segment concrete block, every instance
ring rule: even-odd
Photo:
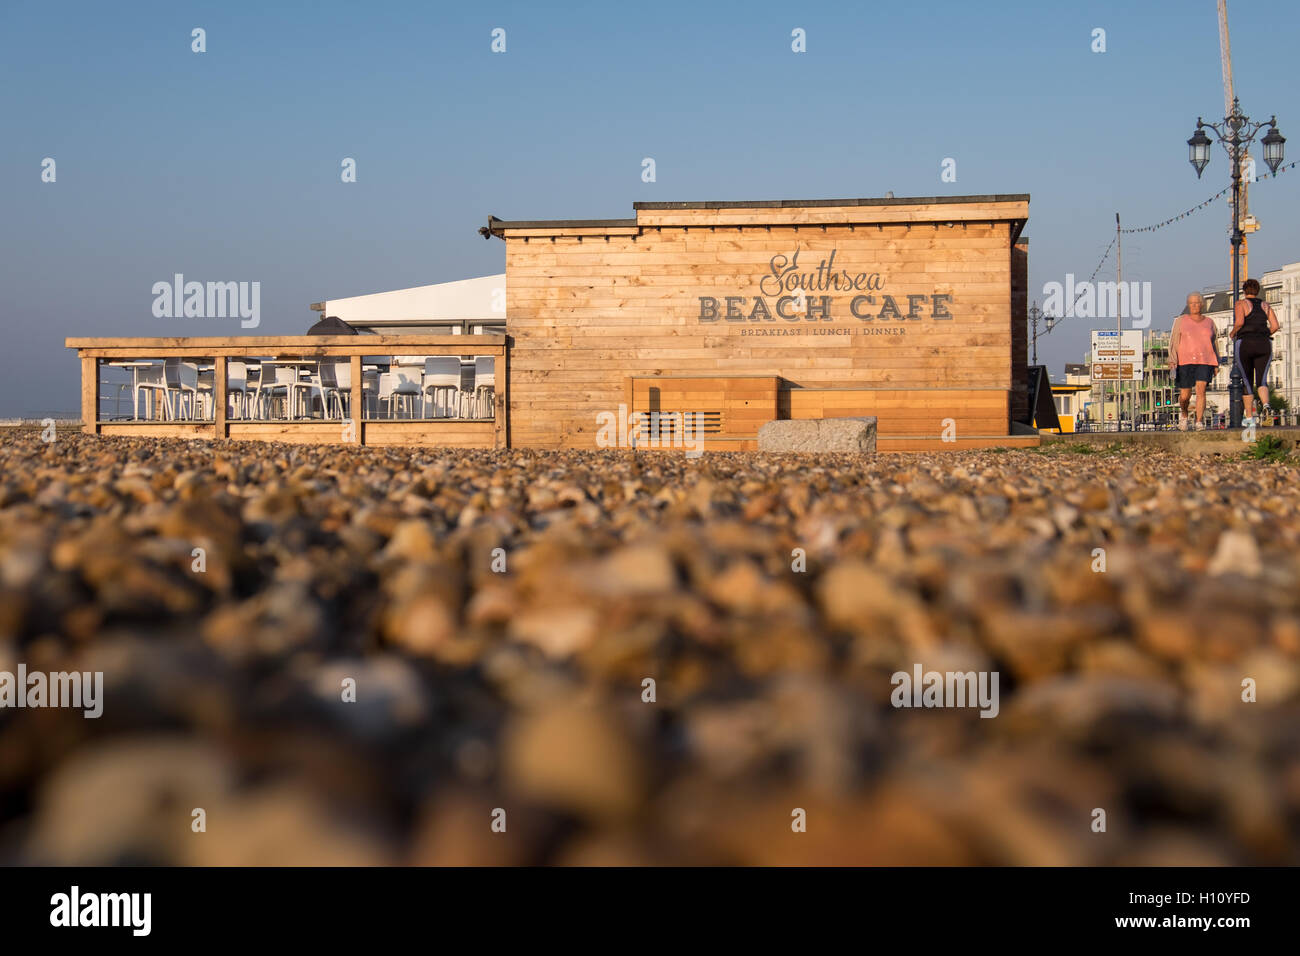
[[[758,434],[759,451],[778,452],[875,454],[877,418],[873,417],[853,417],[849,418],[837,418],[769,421],[760,427]]]

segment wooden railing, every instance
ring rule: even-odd
[[[497,448],[508,447],[508,349],[506,335],[405,334],[342,336],[266,336],[131,338],[66,338],[65,347],[76,349],[81,363],[81,412],[84,432],[91,434],[226,439],[253,439],[297,442]],[[366,418],[363,356],[492,356],[495,368],[491,418],[397,419]],[[311,362],[332,358],[350,359],[349,418],[337,420],[310,418],[258,420],[228,416],[229,397],[228,362],[256,357]],[[101,362],[170,359],[210,361],[213,365],[212,418],[164,421],[110,420],[100,415]]]

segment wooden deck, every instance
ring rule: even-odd
[[[65,346],[77,350],[81,363],[81,416],[85,433],[106,435],[248,440],[374,445],[425,445],[472,448],[499,448],[509,446],[507,410],[509,399],[506,336],[498,334],[464,335],[411,334],[348,336],[258,336],[131,338],[66,338]],[[246,357],[317,360],[333,357],[351,359],[350,409],[364,409],[362,356],[442,355],[455,356],[466,354],[493,356],[496,370],[495,406],[492,419],[429,419],[411,420],[365,419],[323,420],[319,419],[273,420],[229,419],[227,362]],[[168,358],[212,360],[214,369],[212,420],[120,421],[101,419],[99,409],[101,361]]]

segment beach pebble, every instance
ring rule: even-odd
[[[503,734],[503,770],[508,787],[532,802],[596,819],[625,818],[639,808],[648,782],[640,752],[614,713],[595,706],[572,703],[559,703],[517,717]]]
[[[1258,577],[1263,569],[1258,547],[1254,537],[1249,532],[1241,530],[1226,530],[1220,536],[1207,570],[1210,575],[1238,574],[1247,577]]]

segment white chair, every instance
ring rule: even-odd
[[[324,405],[323,412],[328,417],[333,417],[333,410],[337,405],[339,419],[349,418],[351,387],[352,387],[350,359],[334,361],[322,361],[319,366],[319,386],[322,393]]]
[[[390,372],[381,373],[379,377],[378,400],[381,412],[384,402],[388,403],[388,418],[400,417],[401,408],[406,408],[408,417],[414,418],[416,400],[422,401],[421,383],[411,370],[393,366]]]
[[[166,359],[164,365],[168,387],[177,416],[192,419],[197,416],[199,376],[198,364],[178,359]]]
[[[169,358],[164,361],[164,375],[171,404],[173,408],[172,418],[194,418],[197,403],[198,385],[198,371],[197,364],[184,361],[178,358]]]
[[[150,399],[149,418],[156,419],[161,409],[164,418],[170,418],[170,408],[168,402],[166,380],[162,364],[148,367],[143,367],[136,370],[133,400],[133,418],[138,419],[138,410],[143,396]]]
[[[293,419],[298,417],[297,393],[305,390],[309,401],[312,383],[299,380],[297,366],[289,365],[273,365],[274,378],[268,382],[264,365],[257,396],[260,406],[270,412],[275,399],[283,397],[285,401],[287,418]]]
[[[166,358],[161,366],[141,369],[136,380],[136,397],[137,403],[142,391],[149,393],[154,402],[154,416],[161,405],[164,420],[174,420],[183,416],[193,418],[198,394],[198,365],[176,358]]]
[[[260,415],[258,397],[261,381],[264,376],[264,370],[259,360],[251,359],[245,361],[245,414],[250,419],[257,419]]]
[[[491,356],[480,356],[475,358],[475,370],[474,413],[476,418],[495,418],[495,359]]]
[[[423,393],[428,399],[433,417],[460,417],[459,401],[461,380],[461,364],[459,358],[452,356],[430,357],[425,361],[422,382]]]
[[[242,361],[230,360],[227,364],[227,414],[244,420],[248,416],[249,388],[249,376],[250,370],[248,364]]]
[[[277,392],[275,366],[259,365],[258,383],[253,396],[254,412],[254,417],[258,419],[272,419],[274,412],[273,404]]]

